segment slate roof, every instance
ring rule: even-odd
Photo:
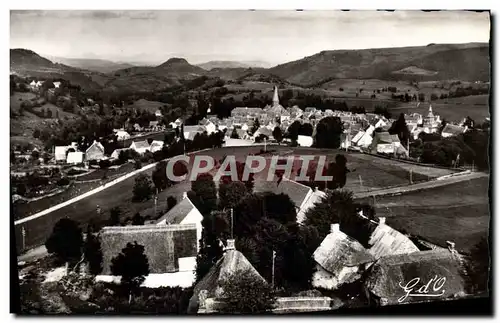
[[[145,253],[148,259],[150,269],[150,273],[162,273],[175,272],[179,270],[178,258],[197,257],[197,230],[195,224],[186,224],[184,225],[170,225],[166,226],[150,225],[115,227],[104,227],[99,234],[103,256],[103,274],[106,275],[112,274],[110,268],[112,259],[118,255],[127,244],[135,241],[139,244],[145,247]]]
[[[380,222],[378,225],[373,225],[374,228],[371,234],[369,241],[370,248],[367,251],[376,259],[389,255],[410,253],[419,251],[419,250],[408,237],[387,225]]]
[[[170,210],[156,221],[157,224],[166,220],[166,224],[179,224],[195,207],[188,197],[185,197],[182,201],[178,203]]]
[[[463,277],[464,272],[459,255],[452,252],[446,249],[435,249],[437,250],[423,251],[414,253],[395,255],[384,257],[378,260],[371,268],[364,283],[365,288],[374,296],[382,299],[381,305],[392,305],[417,302],[442,300],[465,295],[465,283]],[[445,292],[442,296],[438,297],[432,296],[425,297],[421,296],[409,296],[401,302],[399,300],[405,293],[401,285],[406,286],[412,279],[419,278],[420,280],[416,289],[434,279],[437,275],[438,279],[442,277],[446,279],[442,288],[435,292],[433,290],[433,283],[431,283],[429,290],[429,294]]]
[[[146,149],[150,147],[150,146],[147,141],[143,140],[145,141],[134,141],[133,144],[134,144],[136,149]]]
[[[284,194],[288,195],[297,208],[300,208],[302,204],[305,200],[310,192],[313,190],[309,187],[289,179],[283,178],[283,180],[278,184],[274,190],[274,193],[279,194]]]
[[[194,125],[190,126],[184,126],[183,132],[193,132],[197,133],[200,132],[200,133],[206,130],[204,126],[198,125]]]
[[[457,125],[449,124],[450,123],[446,124],[442,131],[442,133],[447,133],[453,135],[451,136],[456,136],[461,134],[464,133],[465,129],[466,128]]]

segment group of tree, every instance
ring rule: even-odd
[[[342,121],[339,117],[328,117],[322,118],[316,127],[316,134],[314,140],[314,147],[321,148],[327,148],[336,149],[340,147],[341,143],[341,136],[344,129]]]
[[[316,180],[316,174],[320,166],[316,160],[310,162],[306,171],[307,181],[298,181],[301,183],[315,189],[317,188],[321,190],[328,189],[335,189],[342,188],[346,185],[347,175],[350,171],[347,167],[347,160],[345,156],[341,154],[337,154],[334,161],[333,161],[322,166],[324,167],[318,171],[323,176],[328,176],[333,178],[330,181]],[[301,174],[303,170],[299,169],[297,174]]]

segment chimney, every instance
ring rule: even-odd
[[[335,223],[337,224],[333,224],[329,225],[331,226],[331,233],[335,233],[340,232],[340,230],[339,223]]]
[[[183,192],[182,197],[182,199],[184,199],[188,197],[187,192]]]
[[[455,251],[455,243],[450,241],[446,241],[446,243],[448,247],[448,248],[451,252]]]
[[[386,220],[386,218],[384,217],[379,217],[379,224],[385,224]]]
[[[235,250],[235,239],[228,239],[227,241],[227,245],[224,251],[231,250]]]
[[[318,192],[319,188],[317,186],[314,188],[314,192]]]

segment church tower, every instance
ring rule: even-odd
[[[273,102],[273,106],[278,106],[279,104],[279,102],[278,89],[276,85],[274,88]]]

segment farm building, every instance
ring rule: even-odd
[[[70,151],[72,152],[68,152],[66,163],[71,164],[76,164],[83,163],[84,159],[84,154],[83,152],[75,151]]]
[[[96,160],[100,160],[104,158],[104,148],[100,142],[94,141],[92,145],[86,150],[85,154],[85,158],[87,161]]]
[[[170,210],[156,221],[156,225],[186,224],[192,224],[196,225],[197,231],[197,245],[199,250],[199,243],[201,236],[202,228],[201,223],[203,219],[203,215],[199,211],[194,205],[187,195],[188,194],[184,193],[182,201],[177,204]]]
[[[135,141],[130,145],[129,149],[131,149],[142,155],[143,154],[147,151],[149,150],[150,146],[147,141],[143,140],[145,141]]]
[[[314,203],[320,200],[325,194],[324,192],[317,190],[313,190],[307,186],[292,180],[285,178],[283,178],[277,186],[273,185],[272,192],[276,194],[283,194],[288,195],[294,204],[297,212],[297,222],[301,223],[305,218],[305,213],[309,208],[313,207]]]
[[[351,283],[360,278],[363,273],[377,260],[385,256],[420,252],[409,238],[385,224],[385,218],[379,218],[379,222],[366,218],[360,211],[359,217],[366,224],[363,229],[356,229],[348,234],[343,232],[339,224],[331,224],[331,232],[323,241],[315,252],[313,256],[317,264],[315,273],[313,275],[313,286],[327,289],[334,290],[346,283]]]
[[[128,132],[121,130],[117,130],[119,131],[116,131],[117,140],[121,141],[126,140],[131,138],[130,134],[128,134]]]
[[[167,280],[163,282],[163,286],[178,286],[182,282],[176,281],[176,278],[185,276],[184,272],[194,273],[196,265],[197,247],[197,232],[196,225],[192,224],[177,224],[173,225],[150,225],[130,226],[104,227],[100,233],[100,239],[103,256],[103,275],[112,275],[111,269],[112,259],[120,254],[127,244],[136,242],[140,245],[144,247],[144,251],[149,263],[150,274],[162,274],[169,273]]]
[[[370,269],[364,284],[365,292],[370,302],[380,306],[389,305],[397,305],[418,302],[452,299],[456,297],[465,296],[464,272],[460,256],[455,252],[443,248],[406,254],[391,255],[379,259]],[[412,291],[407,296],[401,286],[408,286],[413,286]],[[421,287],[430,284],[425,293],[419,291]]]
[[[402,146],[400,141],[397,135],[391,135],[387,132],[375,132],[373,140],[371,144],[371,152],[374,154],[378,153],[391,154],[407,155],[406,149]]]
[[[297,142],[299,146],[304,147],[311,147],[313,143],[313,137],[311,136],[298,135]]]
[[[455,136],[457,136],[467,131],[467,127],[468,126],[464,127],[458,125],[448,124],[450,123],[446,124],[442,131],[441,136],[444,138]]]
[[[164,142],[162,141],[157,140],[153,140],[153,141],[150,146],[150,148],[149,150],[154,153],[154,152],[162,150],[163,146],[164,146]]]
[[[193,140],[195,135],[200,133],[200,134],[207,130],[206,129],[204,126],[198,125],[194,125],[196,126],[184,126],[183,130],[184,138],[187,140]]]
[[[130,149],[128,148],[123,148],[119,149],[116,149],[112,152],[111,157],[113,159],[118,159],[121,151],[126,151]]]
[[[235,249],[235,240],[229,239],[223,255],[204,277],[195,285],[193,295],[190,300],[188,310],[189,314],[212,312],[217,310],[213,307],[214,303],[214,299],[222,296],[224,292],[220,284],[228,277],[235,273],[248,273],[257,280],[262,281],[262,284],[267,284],[266,280],[263,278],[242,253]]]

